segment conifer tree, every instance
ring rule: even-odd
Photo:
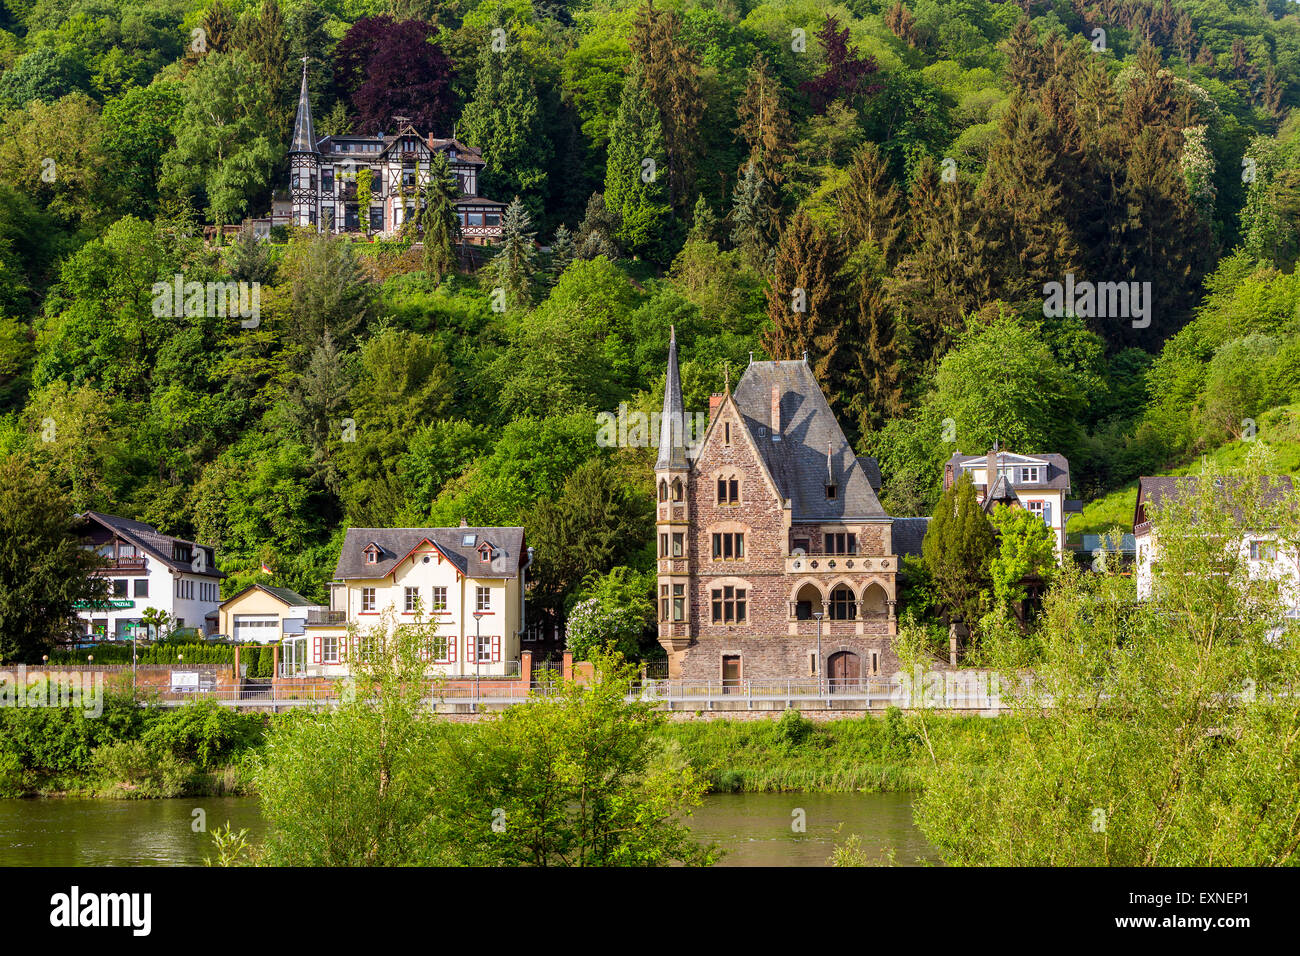
[[[438,280],[455,268],[458,246],[461,235],[456,199],[459,192],[445,154],[437,151],[430,165],[429,175],[420,197],[419,223],[423,241],[423,257],[425,272]]]
[[[1017,92],[1004,113],[978,196],[996,220],[997,233],[1006,240],[1003,249],[1007,291],[1015,297],[1033,297],[1048,281],[1064,281],[1065,274],[1079,271],[1079,252],[1069,231],[1067,209],[1062,189],[1064,157],[1055,140],[1054,133],[1038,106]]]
[[[778,187],[784,179],[783,169],[790,156],[790,149],[793,138],[792,126],[789,114],[782,101],[779,80],[772,74],[770,64],[765,56],[759,55],[750,69],[746,88],[738,103],[737,112],[740,124],[737,133],[749,148],[748,161],[755,164],[766,180]]]
[[[1004,43],[1004,50],[1007,56],[1007,74],[1014,88],[1025,93],[1036,91],[1046,80],[1048,73],[1044,54],[1036,33],[1029,20],[1026,16],[1018,21],[1010,36]]]
[[[717,241],[718,222],[716,217],[702,194],[697,198],[692,215],[692,224],[688,238],[692,241],[711,242]]]
[[[576,257],[580,259],[592,259],[598,256],[604,256],[612,261],[620,258],[620,251],[616,236],[619,229],[619,218],[617,212],[608,207],[601,193],[594,193],[589,199],[583,220],[579,227],[576,242]]]
[[[576,256],[576,248],[571,233],[563,223],[557,227],[551,246],[550,259],[550,270],[552,284],[560,278]]]
[[[480,149],[486,166],[482,173],[484,194],[513,194],[523,197],[532,214],[541,213],[541,195],[546,186],[552,147],[544,122],[532,73],[516,38],[508,36],[505,49],[497,51],[494,43],[484,43],[480,51],[473,97],[462,114],[461,126],[466,142]],[[493,29],[507,29],[498,14]]]
[[[798,360],[807,354],[814,372],[833,405],[845,387],[845,372],[849,361],[848,343],[841,317],[842,298],[837,274],[842,261],[842,250],[837,240],[825,232],[801,209],[790,221],[776,249],[773,275],[766,292],[769,324],[760,341],[764,349],[773,360]]]
[[[953,619],[962,621],[973,628],[980,619],[990,581],[988,570],[995,546],[993,530],[979,503],[970,474],[964,473],[941,496],[922,544],[922,557],[939,597]]]
[[[700,86],[698,58],[681,37],[681,19],[675,11],[657,11],[652,0],[646,0],[637,17],[630,44],[645,90],[659,112],[669,163],[669,196],[674,210],[684,218],[695,177],[695,167],[699,150],[699,126],[704,114],[705,102]]]
[[[502,246],[486,269],[496,288],[502,290],[506,306],[510,308],[525,308],[530,306],[536,268],[536,254],[531,219],[521,199],[517,195],[509,205],[503,223]]]
[[[766,268],[772,249],[771,237],[772,233],[773,213],[770,188],[755,164],[749,163],[733,191],[731,242],[733,247],[739,250],[752,267],[760,271]]]
[[[903,196],[897,186],[890,180],[885,163],[876,144],[868,142],[859,147],[854,153],[848,173],[848,181],[839,194],[842,219],[846,236],[851,243],[870,243],[880,250],[891,265],[901,250],[899,242],[902,231]]]
[[[889,310],[889,303],[879,280],[872,277],[864,277],[856,286],[855,328],[850,337],[852,345],[850,366],[847,377],[850,388],[849,411],[856,417],[859,430],[863,433],[877,429],[888,420],[899,416],[905,411],[899,355],[894,336],[894,325]]]
[[[619,217],[618,239],[623,248],[636,255],[660,261],[667,252],[669,226],[672,215],[667,186],[668,166],[659,114],[644,88],[639,72],[634,68],[625,81],[618,111],[610,127],[610,143],[607,156],[604,201]]]

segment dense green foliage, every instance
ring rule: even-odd
[[[688,408],[698,409],[749,356],[799,357],[805,350],[860,453],[879,457],[891,514],[930,514],[939,498],[943,460],[989,446],[1070,456],[1075,496],[1090,499],[1239,439],[1279,444],[1268,410],[1300,400],[1296,211],[1300,208],[1300,22],[1293,5],[1139,0],[1022,5],[978,0],[850,3],[602,0],[422,2],[291,0],[44,0],[9,6],[0,23],[0,457],[29,457],[74,509],[98,507],[216,546],[229,594],[269,565],[271,581],[321,601],[345,525],[522,524],[538,549],[532,609],[561,615],[591,574],[651,570],[649,448],[599,448],[594,412],[657,407],[669,326],[677,327]],[[358,244],[294,234],[267,248],[245,236],[228,248],[204,244],[198,226],[264,214],[288,179],[286,152],[303,55],[318,131],[367,131],[390,115],[418,116],[484,150],[483,193],[511,205],[510,241],[478,276],[455,273],[448,190],[429,196],[424,255],[402,241]],[[188,281],[260,281],[260,321],[154,313],[152,285],[180,274]],[[1077,280],[1152,283],[1148,325],[1098,315],[1043,316],[1044,284]],[[1105,50],[1090,48],[1094,28],[1106,29]]]

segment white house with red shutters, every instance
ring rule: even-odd
[[[530,558],[521,527],[462,527],[454,528],[351,528],[347,531],[330,589],[329,609],[309,610],[303,633],[283,640],[281,675],[344,676],[349,673],[349,656],[369,632],[403,623],[434,623],[427,652],[430,673],[448,676],[508,676],[518,672],[524,617],[524,590]]]

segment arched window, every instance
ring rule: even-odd
[[[661,479],[659,483],[658,498],[660,502],[666,501],[668,497],[668,485],[665,479]]]
[[[684,497],[684,489],[680,479],[674,479],[672,486],[672,500],[675,502],[681,502]]]
[[[862,603],[864,617],[885,617],[888,612],[887,604],[888,596],[884,589],[877,583],[873,583],[866,588],[863,594]]]
[[[856,618],[857,612],[857,603],[853,591],[845,585],[839,585],[832,591],[830,606],[830,619],[835,620],[852,620]]]

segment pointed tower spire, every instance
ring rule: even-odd
[[[290,153],[318,153],[310,109],[307,68],[309,57],[304,55],[302,77]]]
[[[656,469],[686,468],[685,441],[685,423],[675,331],[675,327],[671,327],[668,362],[664,397],[660,425],[659,450]]]

